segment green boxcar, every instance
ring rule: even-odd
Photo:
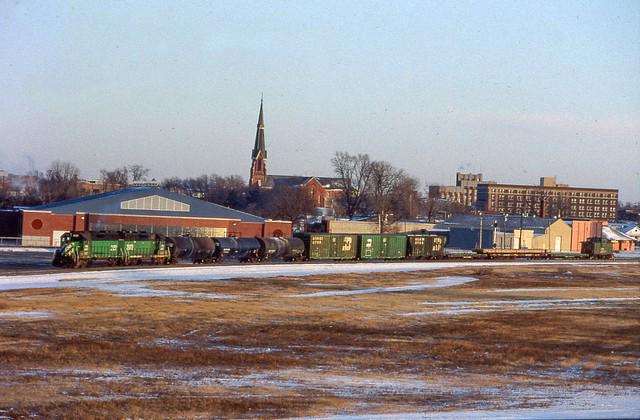
[[[407,254],[407,258],[424,259],[429,259],[444,258],[444,250],[446,243],[446,237],[437,235],[408,235],[407,238],[408,243]]]
[[[358,259],[403,259],[406,257],[407,245],[407,237],[404,235],[390,234],[364,234],[359,235],[358,250]]]
[[[353,234],[338,234],[316,233],[302,233],[294,235],[303,240],[305,247],[305,254],[307,259],[314,260],[345,260],[356,259],[357,243],[357,235]]]

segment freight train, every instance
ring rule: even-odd
[[[290,238],[277,237],[219,238],[181,236],[177,237],[168,237],[161,234],[141,232],[74,231],[63,234],[60,248],[56,250],[53,263],[56,267],[86,267],[97,261],[105,262],[113,265],[162,264],[174,264],[180,261],[205,264],[219,263],[229,258],[242,262],[322,260],[396,260],[441,259],[450,257],[445,253],[446,237],[438,235],[424,234],[350,234],[302,233]],[[563,254],[556,254],[542,250],[514,250],[480,249],[468,254],[473,258],[568,258]],[[583,244],[582,253],[571,254],[571,258],[596,258],[607,259],[612,257],[611,242],[598,238],[593,238]]]

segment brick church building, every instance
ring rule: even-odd
[[[329,213],[333,212],[342,193],[341,182],[339,178],[311,176],[268,175],[267,170],[267,153],[265,141],[265,131],[263,109],[263,101],[261,101],[255,141],[252,153],[252,161],[249,182],[249,186],[264,189],[270,189],[281,186],[285,187],[304,188],[311,198],[316,208],[323,209]]]

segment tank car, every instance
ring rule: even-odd
[[[195,244],[192,260],[195,263],[203,263],[207,264],[215,261],[214,257],[216,249],[216,245],[212,238],[206,237],[194,237],[193,240],[194,246]]]
[[[286,241],[286,247],[283,257],[282,255],[283,260],[288,261],[302,261],[305,257],[305,245],[303,240],[294,236],[293,238],[281,238]]]
[[[167,237],[166,239],[169,246],[171,250],[171,262],[176,263],[182,259],[191,260],[193,255],[195,246],[193,238],[189,237],[178,236],[176,237]]]
[[[279,237],[258,237],[256,238],[260,244],[260,250],[258,256],[260,260],[272,260],[279,259],[283,258],[287,250],[287,243],[286,239]]]
[[[245,237],[247,238],[236,238],[237,244],[237,248],[235,256],[239,261],[244,262],[257,262],[261,260],[261,253],[262,247],[260,243],[257,238]]]
[[[237,254],[238,246],[237,239],[232,237],[228,238],[212,238],[215,244],[215,249],[213,257],[213,261],[220,262],[224,261],[224,259],[228,257],[233,258]]]

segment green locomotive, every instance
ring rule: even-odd
[[[594,259],[613,259],[613,254],[612,243],[609,239],[593,237],[581,243],[581,253],[589,258]]]
[[[62,235],[60,248],[56,250],[53,262],[53,266],[66,267],[87,267],[94,261],[105,261],[115,265],[127,265],[140,264],[144,261],[149,261],[156,264],[160,263],[167,264],[171,261],[170,249],[162,235],[142,232],[98,232],[85,231],[81,232],[68,232]]]

